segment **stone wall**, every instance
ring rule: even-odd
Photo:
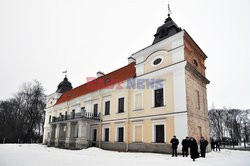
[[[194,137],[198,142],[200,139],[201,135],[206,138],[209,142],[210,136],[209,124],[208,117],[208,110],[207,101],[206,84],[200,79],[191,71],[187,69],[186,70],[186,86],[187,102],[188,122],[188,135]],[[200,103],[198,106],[197,91],[199,91],[199,99]],[[199,126],[200,128],[201,126],[201,134],[200,132]]]
[[[114,143],[106,142],[102,142],[101,147],[103,149],[109,150],[124,151],[141,152],[146,152],[163,153],[168,153],[168,154],[172,153],[172,151],[171,144],[157,143],[129,143],[127,148],[127,144],[125,143],[117,143],[119,142]]]

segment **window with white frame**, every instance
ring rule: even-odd
[[[143,142],[143,123],[135,123],[133,126],[133,142],[138,142],[136,143],[140,142]]]
[[[98,104],[94,104],[94,108],[93,113],[96,118],[98,115]]]
[[[117,125],[116,123],[115,137],[115,141],[118,142],[124,142],[125,136],[125,124],[123,123],[118,123]]]
[[[142,92],[138,93],[135,93],[135,109],[137,110],[138,109],[142,109],[143,107],[143,96]]]
[[[161,89],[155,89],[154,92],[154,107],[159,107],[164,106],[164,92],[163,88],[159,88]]]
[[[103,141],[108,142],[109,142],[109,136],[110,132],[109,134],[109,128],[104,128],[103,135]]]
[[[165,133],[164,135],[164,125],[162,124],[158,124],[160,125],[155,125],[155,142],[158,143],[164,143],[165,138],[164,137]]]
[[[117,127],[117,142],[124,142],[124,127]]]
[[[104,115],[110,115],[110,101],[105,101],[105,106]]]
[[[119,99],[118,97],[118,113],[124,113],[124,97],[120,97]]]

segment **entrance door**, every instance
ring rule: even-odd
[[[158,143],[164,143],[164,125],[156,125],[155,128],[155,134],[156,138],[155,142]]]
[[[93,129],[93,141],[96,142],[97,140],[97,129]]]

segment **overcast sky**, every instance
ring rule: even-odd
[[[58,84],[64,77],[61,71],[68,70],[68,77],[74,88],[86,82],[86,77],[96,76],[96,72],[100,70],[106,73],[110,72],[127,64],[127,58],[133,53],[152,44],[157,27],[162,25],[167,15],[167,0],[125,0],[121,1],[115,0],[93,0],[89,1],[83,0],[0,0],[0,100],[10,98],[24,82],[36,79],[42,83],[48,95],[55,92]],[[207,78],[212,82],[207,86],[209,109],[213,104],[219,108],[224,106],[245,109],[250,108],[250,9],[250,0],[170,0],[172,17],[177,24],[188,32],[208,56],[206,63],[207,69]]]

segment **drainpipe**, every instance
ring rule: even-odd
[[[100,117],[99,124],[99,148],[101,148],[102,132],[102,115],[103,114],[99,113],[99,119]]]
[[[129,150],[129,114],[130,106],[129,102],[130,104],[129,98],[130,100],[129,95],[129,89],[127,89],[127,104],[128,102],[127,107],[127,135],[126,148],[126,152],[130,151]]]
[[[100,104],[99,121],[99,148],[101,148],[101,145],[102,141],[101,143],[102,137],[102,117],[103,103],[103,99],[102,95],[99,95],[99,96],[101,100],[99,101],[101,101]],[[100,91],[99,92],[100,94]]]

